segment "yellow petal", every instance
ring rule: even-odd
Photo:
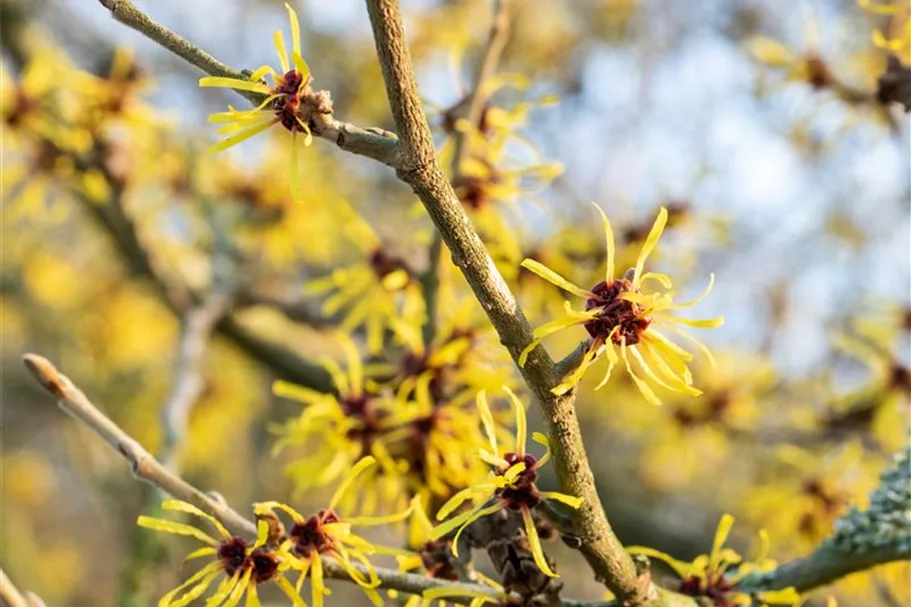
[[[485,390],[480,390],[476,397],[476,405],[493,455],[497,457],[499,453],[493,417],[487,401]]]
[[[576,295],[587,299],[594,296],[591,292],[575,285],[547,267],[532,259],[525,259],[520,265],[560,288]]]
[[[265,94],[269,94],[271,90],[268,85],[262,82],[255,82],[232,78],[207,76],[200,79],[198,85],[204,88],[214,87],[221,88],[227,88]]]
[[[593,202],[593,206],[597,209],[601,216],[603,227],[605,233],[606,247],[606,267],[605,278],[606,282],[610,283],[614,280],[615,266],[615,243],[611,225],[606,215],[599,205]]]
[[[578,367],[569,375],[561,381],[561,383],[554,387],[551,391],[553,394],[560,395],[564,394],[577,384],[581,378],[593,361],[596,354],[597,350],[593,343],[588,349]]]
[[[283,74],[287,73],[290,69],[287,52],[282,31],[280,30],[276,30],[273,35],[274,43],[279,59]]]
[[[246,140],[266,130],[279,121],[277,118],[271,118],[258,124],[251,126],[237,134],[227,138],[220,142],[210,147],[209,152],[214,153],[220,152]]]
[[[360,459],[342,481],[336,490],[329,503],[328,508],[330,509],[334,508],[340,498],[351,485],[357,477],[368,468],[374,465],[376,461],[374,457],[368,455]]]
[[[459,540],[462,532],[474,522],[480,519],[495,513],[505,508],[506,504],[503,502],[499,502],[491,506],[478,510],[461,525],[453,539],[453,552],[456,557],[459,557],[458,550]]]
[[[138,525],[145,528],[180,535],[193,537],[209,544],[218,545],[219,542],[201,530],[189,525],[172,521],[145,516],[139,516],[137,520]]]
[[[231,538],[232,535],[217,518],[203,511],[197,507],[181,500],[166,500],[162,502],[162,508],[169,511],[178,511],[195,515],[206,520],[225,538]]]
[[[528,508],[522,508],[522,516],[526,533],[529,543],[530,550],[535,562],[539,568],[545,575],[555,578],[559,576],[551,570],[544,554],[532,515]]]
[[[564,504],[572,508],[577,509],[582,505],[584,499],[557,492],[541,492],[540,495],[545,498],[554,500]]]
[[[527,425],[525,408],[523,404],[516,395],[509,387],[504,385],[502,388],[508,395],[512,403],[516,420],[516,440],[515,447],[517,454],[521,456],[525,454],[527,429]]]
[[[641,277],[645,262],[657,244],[667,222],[668,214],[667,209],[662,207],[640,251],[635,268],[633,280],[633,290],[638,289],[641,283]]]
[[[299,20],[297,15],[293,8],[287,3],[284,5],[288,12],[292,39],[292,52],[300,55],[301,51],[300,31]]]
[[[713,571],[717,571],[717,566],[721,548],[726,541],[734,522],[734,517],[727,513],[722,516],[719,522],[714,539],[712,550],[710,557],[710,565]]]
[[[675,559],[669,555],[651,548],[640,546],[630,546],[625,549],[632,554],[640,554],[660,560],[670,566],[681,579],[686,579],[694,568],[690,563],[686,563]]]
[[[543,434],[539,432],[532,432],[532,439],[545,447],[545,454],[538,459],[534,467],[536,469],[540,468],[548,462],[551,456],[550,444],[548,438]]]

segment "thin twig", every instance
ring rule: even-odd
[[[483,91],[483,84],[496,70],[501,55],[509,36],[509,10],[512,0],[496,0],[490,35],[475,76],[471,91],[465,99],[459,103],[459,108],[467,108],[465,118],[471,126],[479,123],[486,98]],[[440,261],[442,250],[442,237],[438,229],[434,229],[429,251],[427,268],[420,278],[427,311],[427,316],[423,330],[423,342],[428,346],[435,337],[438,312],[438,300]],[[462,178],[461,166],[468,152],[468,132],[457,129],[453,136],[454,144],[454,151],[451,168],[451,182],[456,185]]]
[[[234,532],[247,537],[256,536],[256,525],[231,508],[223,501],[201,491],[170,471],[159,462],[133,438],[102,413],[71,380],[59,372],[49,360],[36,354],[28,354],[23,357],[25,365],[42,386],[56,398],[61,409],[88,427],[129,462],[135,477],[177,498],[192,504],[218,519]],[[412,594],[420,594],[425,590],[442,586],[459,588],[475,593],[481,593],[496,597],[498,593],[490,587],[473,584],[456,584],[450,581],[401,572],[384,568],[375,568],[376,575],[380,579],[382,587]],[[352,581],[346,570],[330,559],[324,559],[324,570],[329,578]],[[567,601],[565,605],[579,607],[609,607],[611,603],[595,602]],[[452,602],[468,603],[472,599],[469,593],[463,598],[453,597]],[[363,574],[368,573],[363,565],[354,565],[355,569]],[[0,588],[5,588],[6,578],[0,576]],[[21,607],[31,607],[26,603]]]
[[[291,321],[304,324],[314,328],[325,328],[335,325],[337,320],[330,315],[323,315],[318,307],[311,302],[297,298],[289,298],[246,290],[239,292],[237,298],[236,307],[241,308],[257,306],[263,306],[277,310],[286,318]]]
[[[495,73],[510,34],[510,11],[513,0],[495,0],[490,34],[481,60],[475,75],[472,88],[466,99],[459,103],[459,108],[465,108],[465,118],[472,128],[479,124],[487,97],[484,90],[484,83]],[[434,230],[429,250],[427,270],[420,276],[427,314],[422,333],[424,343],[428,347],[435,337],[438,312],[438,300],[440,261],[442,250],[442,237],[438,228]],[[451,182],[457,185],[462,179],[462,164],[469,151],[468,141],[470,136],[467,131],[457,129],[453,136],[454,150],[451,168]]]
[[[476,73],[471,91],[468,97],[465,118],[472,128],[476,127],[480,122],[488,97],[484,89],[484,84],[496,71],[503,52],[509,39],[511,14],[512,0],[496,0],[491,30],[482,60]],[[458,176],[462,164],[469,152],[466,133],[456,131],[453,159],[453,174]]]
[[[225,64],[171,30],[162,26],[128,0],[98,0],[102,5],[108,9],[116,20],[137,31],[209,75],[244,80],[248,78],[245,73]],[[315,116],[311,129],[314,135],[331,142],[347,152],[368,157],[393,167],[397,166],[398,152],[397,140],[394,134],[379,128],[364,128],[337,120],[331,113],[321,113]],[[256,106],[265,98],[261,94],[243,91],[235,91]],[[328,100],[328,93],[323,92],[324,97]]]
[[[13,584],[4,571],[0,568],[0,597],[8,607],[31,607],[25,598]]]
[[[591,340],[585,340],[578,345],[575,349],[562,359],[555,364],[555,373],[558,379],[561,381],[577,369],[582,361],[591,344]]]

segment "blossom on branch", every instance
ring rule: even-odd
[[[550,458],[550,449],[547,437],[535,431],[531,438],[546,448],[545,454],[539,459],[526,452],[526,439],[527,431],[524,405],[510,389],[503,386],[512,402],[516,418],[515,452],[500,453],[492,414],[488,405],[485,392],[480,392],[477,397],[477,404],[491,451],[481,450],[480,458],[494,468],[488,478],[457,493],[440,508],[435,518],[441,522],[468,500],[474,501],[473,507],[445,521],[433,529],[432,538],[439,539],[455,531],[452,546],[453,553],[458,556],[458,541],[462,532],[474,521],[507,508],[521,514],[532,555],[536,564],[549,577],[559,577],[551,569],[542,550],[532,511],[544,499],[556,500],[573,508],[579,508],[583,502],[580,498],[556,492],[540,492],[536,486],[537,472]],[[485,504],[490,498],[495,501],[492,505]]]
[[[524,366],[531,351],[538,346],[543,338],[567,327],[582,325],[592,338],[579,366],[551,391],[556,394],[564,394],[574,387],[598,355],[604,351],[608,359],[607,371],[597,389],[606,384],[614,367],[622,360],[628,373],[647,400],[655,405],[661,403],[646,380],[670,390],[698,396],[700,391],[692,386],[692,375],[688,365],[694,356],[657,330],[657,326],[674,333],[695,346],[714,364],[714,358],[706,346],[676,325],[709,328],[720,326],[724,318],[693,320],[672,316],[672,311],[693,306],[709,294],[714,282],[713,274],[706,290],[695,300],[684,303],[675,303],[672,281],[666,274],[644,271],[645,262],[656,246],[666,224],[669,212],[663,207],[641,249],[635,266],[621,278],[615,278],[615,244],[611,224],[602,210],[595,205],[602,217],[607,246],[607,263],[605,279],[589,290],[579,287],[540,263],[530,259],[523,261],[522,266],[562,289],[586,300],[585,309],[581,311],[574,310],[568,301],[564,302],[565,316],[544,324],[534,330],[534,339],[520,355],[519,364]],[[646,293],[646,284],[657,283],[663,290]],[[636,363],[644,378],[636,373],[632,362]]]
[[[312,143],[312,136],[307,119],[302,118],[301,112],[306,109],[303,96],[312,79],[309,67],[301,56],[300,27],[296,12],[286,2],[285,6],[289,14],[293,49],[288,54],[283,34],[279,29],[274,32],[274,42],[281,68],[281,74],[268,65],[261,66],[251,74],[248,80],[234,78],[209,76],[200,78],[199,87],[217,87],[262,94],[266,96],[255,109],[240,111],[229,105],[228,111],[210,115],[209,122],[222,124],[218,134],[229,136],[211,148],[215,152],[229,148],[258,134],[279,123],[291,133],[291,192],[296,201],[301,197],[298,175],[298,140],[301,133],[304,138],[303,145],[308,146]],[[272,87],[261,79],[267,75],[273,79]]]
[[[792,586],[784,589],[748,593],[737,590],[736,585],[749,574],[769,571],[775,568],[776,562],[767,558],[768,548],[768,534],[760,532],[761,546],[759,554],[751,561],[747,561],[731,548],[723,548],[735,519],[727,513],[720,520],[714,539],[711,552],[697,557],[690,563],[679,561],[662,552],[647,547],[629,547],[628,552],[640,554],[663,561],[679,576],[680,581],[674,590],[681,594],[694,597],[705,597],[705,604],[717,607],[733,607],[739,605],[750,605],[755,607],[778,606],[790,606],[795,607],[801,603],[801,596]]]
[[[274,510],[280,510],[291,516],[293,524],[282,544],[283,553],[290,556],[290,567],[299,572],[299,578],[295,586],[297,593],[308,576],[311,581],[312,607],[322,607],[324,596],[332,593],[325,587],[322,558],[328,558],[341,566],[355,583],[360,586],[375,605],[382,605],[383,601],[375,589],[380,585],[380,580],[366,556],[379,552],[396,552],[395,550],[381,549],[352,532],[352,527],[379,525],[403,521],[411,514],[411,508],[389,516],[342,518],[335,509],[345,492],[351,488],[358,476],[376,463],[373,457],[367,456],[354,465],[339,485],[326,508],[306,517],[290,506],[274,501],[256,504],[255,510],[258,515],[274,516]],[[354,563],[361,565],[362,572]]]
[[[234,607],[246,595],[245,606],[250,607],[260,607],[257,586],[267,582],[274,582],[292,602],[295,607],[306,607],[299,594],[284,576],[284,572],[292,565],[291,559],[275,546],[268,545],[268,527],[264,521],[258,525],[258,537],[252,544],[240,536],[234,536],[214,517],[188,503],[177,500],[168,500],[162,503],[163,510],[189,513],[208,521],[221,537],[216,538],[200,528],[187,524],[141,515],[136,522],[139,526],[159,531],[196,538],[209,545],[189,553],[184,562],[203,557],[213,557],[210,563],[161,598],[157,607],[179,607],[187,605],[203,595],[217,579],[223,578],[206,602],[206,607]]]

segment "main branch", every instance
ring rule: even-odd
[[[515,362],[533,338],[529,324],[474,228],[437,159],[435,148],[416,82],[397,0],[368,0],[367,4],[390,107],[399,137],[402,163],[396,174],[416,192],[452,254],[454,264],[460,269]],[[543,348],[537,348],[520,372],[542,407],[549,429],[557,473],[563,491],[583,498],[584,504],[574,516],[575,529],[581,540],[583,553],[596,574],[621,601],[631,605],[657,604],[657,593],[646,576],[641,577],[609,525],[595,487],[574,408],[574,392],[558,397],[549,392],[556,382],[553,362]]]

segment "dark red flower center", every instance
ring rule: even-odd
[[[339,403],[346,416],[361,422],[347,430],[347,436],[353,440],[362,443],[363,455],[368,455],[374,440],[381,433],[380,416],[374,406],[374,399],[367,395],[361,395],[340,399]]]
[[[288,534],[293,544],[292,550],[296,555],[306,558],[315,552],[321,554],[333,550],[335,546],[335,541],[329,533],[324,529],[324,525],[340,521],[338,517],[332,510],[324,509],[311,516],[303,522],[294,524]]]
[[[651,319],[643,315],[641,308],[636,304],[620,297],[624,293],[632,291],[632,283],[625,279],[618,279],[609,283],[602,281],[590,290],[594,296],[586,301],[586,311],[597,310],[597,317],[583,324],[593,338],[601,339],[605,344],[609,337],[615,345],[620,345],[624,339],[628,346],[637,344],[640,340],[641,334],[651,325]]]
[[[233,576],[236,572],[244,567],[247,557],[247,543],[243,538],[237,537],[231,538],[233,539],[222,542],[218,550],[217,556],[221,560],[223,569],[228,576]]]
[[[217,556],[226,575],[232,577],[240,572],[244,572],[252,568],[251,578],[257,583],[261,583],[271,580],[276,574],[278,570],[278,562],[276,558],[261,548],[257,548],[248,553],[248,544],[242,537],[234,537],[222,542],[218,549]]]
[[[506,502],[507,507],[513,510],[518,510],[523,507],[532,508],[538,505],[541,499],[535,485],[537,474],[535,467],[538,460],[531,454],[520,455],[515,453],[507,453],[504,457],[508,467],[497,470],[497,475],[505,475],[508,469],[518,463],[525,463],[525,469],[521,471],[511,485],[497,490],[497,495]]]
[[[381,279],[398,270],[404,270],[411,275],[403,259],[388,253],[381,248],[377,248],[370,256],[368,263],[375,273]]]
[[[694,575],[688,577],[680,581],[677,591],[681,594],[694,597],[705,597],[711,600],[714,607],[736,607],[731,595],[732,585],[722,576],[717,575],[711,572],[707,572],[709,582]]]
[[[304,130],[298,120],[298,115],[301,105],[301,92],[312,77],[308,76],[306,82],[301,74],[296,69],[292,69],[279,78],[271,94],[279,96],[272,103],[272,109],[284,127],[293,133]]]

